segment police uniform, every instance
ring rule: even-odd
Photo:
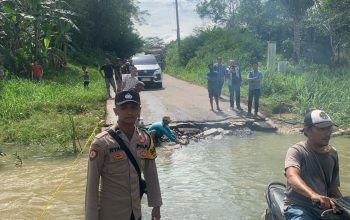
[[[96,136],[91,145],[89,155],[86,194],[86,203],[85,212],[86,220],[130,220],[132,213],[136,219],[141,219],[141,211],[140,194],[138,173],[125,153],[114,139],[109,135],[106,130]],[[147,154],[147,148],[151,142],[149,137],[145,131],[136,128],[130,141],[125,134],[115,127],[112,127],[124,142],[136,160],[147,183],[147,191],[148,206],[153,207],[162,206],[162,201],[155,160],[148,159]]]

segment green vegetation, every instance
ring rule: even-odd
[[[294,113],[299,120],[301,121],[304,114],[311,109],[322,109],[329,113],[338,125],[342,127],[350,127],[350,120],[348,116],[350,112],[350,97],[348,94],[350,93],[349,80],[350,74],[348,71],[342,70],[333,71],[325,67],[323,68],[318,67],[317,69],[305,69],[302,74],[294,73],[283,74],[275,73],[266,73],[263,81],[262,98],[263,105],[268,112],[276,114],[285,113]]]
[[[327,66],[313,65],[306,65],[290,66],[290,71],[285,74],[267,72],[262,63],[259,68],[264,74],[264,78],[262,82],[262,95],[261,99],[262,111],[269,115],[275,114],[292,113],[294,119],[301,121],[304,114],[311,109],[318,108],[328,111],[336,123],[343,127],[350,127],[350,121],[348,117],[350,111],[350,89],[349,84],[350,72],[340,69],[337,70],[331,69]],[[234,58],[240,66],[242,70],[243,83],[241,95],[244,102],[247,98],[247,82],[246,77],[250,68],[250,63],[262,60],[266,51],[264,45],[261,41],[254,39],[253,34],[249,32],[240,31],[236,31],[228,29],[215,28],[210,30],[199,32],[194,36],[184,39],[181,43],[181,48],[179,53],[175,43],[168,46],[166,60],[166,72],[171,74],[177,77],[206,87],[207,82],[205,74],[208,70],[206,64],[214,62],[218,56],[222,56],[226,64],[229,59]],[[224,86],[224,93],[228,94],[227,86]],[[187,56],[187,60],[182,58]]]
[[[343,127],[350,127],[350,120],[348,116],[350,112],[349,80],[350,76],[349,68],[350,46],[350,32],[348,26],[350,18],[346,13],[350,8],[350,1],[344,0],[265,0],[199,0],[197,4],[197,12],[201,17],[210,19],[216,26],[206,30],[200,30],[195,34],[182,40],[179,49],[174,42],[167,46],[166,71],[180,78],[206,86],[207,63],[215,62],[217,56],[222,56],[225,63],[230,59],[235,59],[237,64],[241,67],[243,79],[245,79],[252,62],[258,62],[263,73],[261,105],[263,111],[269,115],[276,114],[283,114],[301,121],[304,114],[311,109],[318,108],[323,109],[330,113],[336,122]],[[285,74],[267,72],[265,66],[267,41],[275,41],[277,46],[277,60],[289,60],[289,72]],[[246,102],[247,92],[247,81],[245,80],[242,86],[242,99]],[[227,85],[223,92],[228,94]]]
[[[0,106],[0,142],[9,142],[27,145],[43,147],[49,145],[57,147],[56,151],[72,152],[76,152],[79,145],[79,141],[87,138],[90,134],[92,130],[104,116],[104,106],[105,96],[103,79],[95,67],[88,67],[91,82],[88,88],[83,88],[83,81],[81,71],[81,66],[75,64],[71,64],[58,72],[50,72],[45,75],[42,83],[36,84],[31,81],[15,77],[5,81],[0,81],[1,85]],[[53,150],[49,148],[46,150]]]
[[[277,51],[285,60],[291,60],[297,64],[304,61],[317,64],[326,64],[335,67],[344,66],[349,63],[350,43],[350,32],[348,26],[350,22],[350,18],[347,13],[350,9],[350,1],[346,0],[244,0],[199,0],[197,6],[197,11],[201,17],[205,17],[211,19],[214,23],[229,29],[249,30],[253,33],[257,40],[262,40],[263,42],[274,41],[277,43]]]
[[[77,152],[81,146],[80,140],[86,139],[95,125],[104,115],[104,83],[95,68],[104,56],[127,58],[141,49],[143,41],[134,31],[134,22],[142,20],[142,13],[134,0],[75,0],[69,1],[25,0],[21,1],[1,0],[0,5],[0,68],[6,72],[6,80],[0,80],[0,142],[7,142],[19,144],[23,146],[38,146],[39,151],[52,151],[54,147],[60,152]],[[264,75],[262,94],[263,111],[269,114],[293,113],[299,120],[305,112],[313,108],[321,108],[329,112],[339,125],[350,127],[349,70],[350,44],[349,18],[350,0],[299,0],[295,1],[287,0],[198,0],[197,11],[201,17],[210,18],[217,26],[203,30],[198,30],[196,34],[182,40],[180,49],[175,43],[167,44],[166,71],[180,78],[206,86],[207,63],[215,62],[217,56],[223,57],[225,63],[230,59],[234,58],[241,68],[244,79],[252,62],[259,62]],[[287,74],[268,73],[264,68],[267,41],[276,41],[279,60],[288,60],[294,63]],[[43,83],[35,84],[29,80],[31,73],[31,65],[37,59],[45,71]],[[88,89],[83,88],[80,65],[66,63],[70,56],[76,63],[89,64],[88,69],[91,76],[91,83]],[[144,47],[164,46],[162,41],[158,38],[148,38]],[[247,94],[247,82],[244,80],[242,92],[243,101]],[[227,86],[224,91],[227,95]]]
[[[5,77],[0,76],[0,143],[14,143],[25,148],[18,151],[40,151],[40,155],[46,151],[51,152],[55,150],[66,153],[76,153],[82,145],[80,141],[85,140],[104,115],[105,96],[103,79],[98,73],[96,68],[106,56],[114,59],[116,57],[127,58],[135,53],[141,48],[143,41],[139,35],[134,31],[134,23],[140,21],[142,13],[139,9],[136,1],[124,0],[106,0],[102,1],[90,0],[58,0],[54,1],[42,0],[24,0],[20,1],[6,0],[0,0],[0,73],[5,72]],[[33,61],[39,61],[44,70],[44,81],[38,85],[28,80],[31,76],[32,65]],[[89,88],[83,88],[83,82],[80,64],[87,65],[91,80]],[[68,63],[69,58],[76,64]]]
[[[67,64],[67,57],[72,57],[72,53],[76,51],[82,54],[88,51],[97,51],[102,50],[106,53],[113,54],[123,58],[127,58],[135,53],[142,45],[142,40],[138,34],[134,32],[134,22],[140,20],[141,12],[134,1],[126,0],[106,0],[102,1],[90,0],[72,0],[68,1],[62,0],[51,1],[45,0],[23,0],[19,1],[7,0],[0,0],[0,68],[5,70],[10,74],[14,74],[21,77],[28,77],[31,73],[31,65],[34,61],[38,61],[45,69],[52,68],[58,70]]]

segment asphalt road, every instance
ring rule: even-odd
[[[140,93],[142,105],[141,115],[143,118],[145,124],[149,124],[155,121],[160,121],[164,115],[170,116],[173,121],[217,121],[232,117],[234,118],[241,117],[244,113],[240,115],[238,111],[230,109],[228,98],[226,96],[224,101],[220,101],[219,105],[222,110],[221,112],[217,111],[210,111],[210,107],[207,89],[173,77],[168,75],[163,75],[163,89],[158,89],[146,88],[146,90]],[[114,106],[113,100],[107,100],[107,111],[106,124],[112,124],[117,120],[112,110]],[[246,111],[246,106],[242,104],[242,108]]]

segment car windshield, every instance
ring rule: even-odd
[[[136,65],[153,65],[157,64],[157,63],[156,59],[152,56],[144,56],[140,57],[134,57],[133,60],[133,64]]]

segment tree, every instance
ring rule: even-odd
[[[294,33],[293,40],[294,38],[293,49],[293,59],[295,63],[299,63],[301,56],[301,35],[302,21],[307,12],[308,8],[309,9],[316,4],[316,0],[282,0],[282,2],[285,6],[293,20]]]
[[[142,19],[141,16],[142,13],[136,4],[136,1],[132,0],[106,0],[102,1],[98,0],[72,0],[71,4],[77,14],[75,21],[80,30],[79,32],[75,32],[73,36],[73,40],[78,47],[83,48],[100,48],[106,51],[112,52],[121,57],[126,58],[135,53],[142,45],[142,41],[138,34],[134,33],[134,22],[138,22]]]
[[[334,65],[342,64],[346,59],[346,53],[349,52],[350,46],[349,44],[350,40],[350,19],[348,15],[348,11],[350,10],[350,1],[344,0],[323,0],[319,7],[310,14],[309,20],[309,24],[318,31],[320,35],[323,35],[327,37],[329,42],[329,46],[332,52],[331,59],[331,63]]]
[[[145,50],[155,48],[162,48],[166,45],[165,44],[164,40],[158,37],[149,37],[144,39],[144,46]]]
[[[207,17],[212,19],[215,22],[219,24],[224,24],[229,27],[234,27],[236,22],[235,17],[236,10],[239,5],[240,0],[203,0],[198,3],[197,2],[196,10],[198,14],[199,14],[201,18]]]

